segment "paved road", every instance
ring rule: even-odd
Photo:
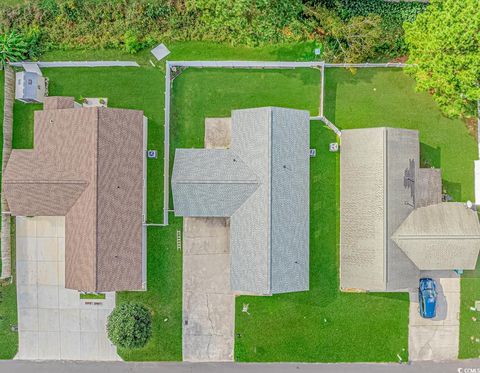
[[[0,373],[106,373],[196,373],[288,373],[292,372],[325,373],[355,372],[364,373],[396,372],[407,373],[415,372],[428,373],[432,372],[437,373],[480,373],[480,360],[458,361],[446,363],[417,363],[409,365],[389,364],[266,364],[205,363],[124,363],[114,362],[110,363],[90,362],[27,362],[26,361],[0,361]]]

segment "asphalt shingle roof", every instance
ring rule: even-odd
[[[462,203],[446,202],[415,209],[396,231],[392,238],[397,244],[417,266],[421,270],[436,270],[475,269],[476,264],[480,249],[480,226],[477,213]]]
[[[48,97],[45,103],[45,110],[35,112],[34,133],[34,150],[13,150],[3,178],[5,195],[11,212],[13,216],[66,216],[65,251],[65,271],[66,287],[84,291],[142,290],[143,171],[144,159],[144,124],[142,111],[105,108],[73,108],[73,98]]]
[[[183,216],[230,216],[231,284],[234,291],[258,294],[267,294],[307,290],[309,285],[309,113],[305,111],[268,107],[255,109],[236,110],[232,112],[232,139],[230,149],[225,150],[201,149],[177,149],[172,180],[175,214]]]

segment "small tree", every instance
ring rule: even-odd
[[[109,339],[118,347],[129,349],[140,348],[145,346],[151,336],[151,316],[149,310],[141,304],[135,303],[124,303],[114,309],[108,318],[107,329]]]
[[[373,14],[366,16],[359,16],[353,17],[347,20],[343,20],[334,12],[322,6],[306,7],[304,12],[314,19],[316,24],[316,32],[325,42],[325,51],[324,56],[326,60],[336,62],[357,63],[367,60],[375,55],[377,46],[379,45],[382,39],[381,18]]]
[[[415,65],[407,69],[415,78],[418,90],[430,92],[442,111],[448,116],[468,117],[474,114],[476,107],[476,101],[480,99],[480,9],[478,0],[432,0],[424,13],[418,15],[414,22],[404,24],[406,42],[409,49],[409,62]]]
[[[27,43],[21,35],[13,31],[11,32],[0,35],[0,69],[4,69],[7,63],[20,61],[26,58],[28,53],[28,47]]]

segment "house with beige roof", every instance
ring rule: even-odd
[[[142,111],[99,107],[78,107],[72,97],[47,97],[43,109],[34,113],[34,145],[32,150],[13,149],[3,176],[3,188],[11,216],[65,216],[65,287],[81,291],[96,292],[130,290],[142,290],[146,287],[145,234],[145,188],[146,182],[145,153],[147,121]]]
[[[422,270],[466,270],[475,268],[480,249],[480,225],[477,213],[463,203],[442,201],[442,183],[440,169],[420,168],[420,151],[418,131],[394,128],[368,128],[342,131],[340,162],[340,286],[342,290],[393,291],[405,290],[417,287]]]

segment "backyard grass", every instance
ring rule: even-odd
[[[11,232],[12,242],[12,271],[13,281],[11,282],[0,283],[0,359],[13,359],[17,352],[18,346],[18,334],[16,331],[12,331],[12,326],[17,326],[17,304],[16,293],[15,270],[15,225],[12,221],[12,228]],[[0,123],[3,123],[4,72],[0,70]],[[3,132],[0,130],[0,143],[3,143]],[[2,158],[2,155],[0,151],[0,162]],[[0,272],[1,270],[1,261],[0,263]],[[1,174],[1,167],[0,169],[0,176]]]
[[[383,125],[414,129],[418,129],[420,133],[422,166],[441,167],[444,190],[456,201],[474,200],[474,160],[478,159],[478,149],[476,139],[469,134],[463,121],[448,119],[441,115],[434,102],[428,94],[414,93],[414,83],[400,71],[387,69],[376,70],[370,69],[359,70],[355,76],[343,69],[328,69],[326,77],[326,116],[342,129],[351,128],[372,127]],[[470,310],[476,300],[480,300],[480,270],[466,272],[461,281],[460,337],[459,358],[478,358],[480,354],[480,344],[474,340],[480,337],[480,321],[472,321],[472,317],[480,318],[479,313]],[[470,337],[474,337],[473,343]]]
[[[341,129],[387,126],[420,130],[421,158],[422,167],[440,167],[442,171],[443,186],[446,191],[456,201],[466,201],[474,198],[474,160],[478,159],[478,151],[476,139],[469,134],[464,122],[444,117],[428,94],[414,92],[414,82],[399,69],[358,69],[355,75],[341,68],[328,68],[326,72],[326,98],[325,115]]]
[[[148,146],[163,155],[164,79],[164,61],[155,68],[147,61],[152,58],[148,50],[134,56],[118,51],[105,50],[101,51],[88,51],[52,52],[42,56],[42,60],[87,60],[97,59],[108,60],[135,59],[141,64],[141,68],[77,68],[41,69],[50,80],[49,95],[73,95],[78,101],[82,97],[108,97],[110,107],[141,109],[149,119]],[[123,292],[117,294],[117,304],[132,301],[142,302],[151,309],[153,316],[153,337],[145,348],[129,351],[120,349],[119,354],[126,360],[146,361],[159,360],[181,360],[181,314],[182,268],[181,253],[176,248],[176,232],[182,229],[182,220],[171,217],[169,228],[148,227],[147,292]],[[210,43],[177,43],[168,46],[172,51],[169,59],[251,59],[298,59],[310,48],[308,44],[290,45],[262,49],[236,48]],[[263,105],[273,104],[270,99],[276,97],[273,103],[289,106],[286,99],[291,84],[297,79],[305,79],[306,74],[278,74],[279,84],[274,78],[267,86],[273,91],[268,93],[263,86],[268,73],[254,75],[261,81],[254,82],[244,71],[242,78],[250,81],[253,89],[240,93],[255,97],[255,90],[260,89],[265,98],[257,102]],[[163,214],[163,160],[161,156],[156,160],[148,160],[148,189],[147,221],[156,223],[161,222]],[[14,111],[13,148],[28,149],[33,147],[33,111],[41,109],[41,105],[22,104],[16,101]],[[218,76],[217,86],[223,86],[222,79],[227,79],[230,102],[242,102],[235,87],[237,82],[226,74]],[[306,102],[316,102],[316,98],[309,98],[309,89],[296,91],[300,96],[290,104],[296,106],[304,98]],[[319,72],[309,72],[314,79],[311,85],[318,87]],[[195,121],[201,117],[197,114],[188,120]],[[278,89],[282,90],[280,96],[274,91]],[[186,137],[198,138],[192,133]],[[297,85],[302,85],[303,81],[297,81]],[[201,128],[203,132],[203,119],[201,119]],[[197,84],[204,84],[203,79]]]
[[[397,354],[407,360],[408,296],[403,293],[390,294],[382,293],[358,294],[338,292],[338,154],[328,153],[328,143],[335,141],[334,134],[318,122],[311,122],[311,146],[317,148],[317,157],[311,160],[311,200],[310,291],[269,297],[238,297],[236,305],[236,327],[235,358],[239,361],[398,361]],[[441,167],[446,190],[456,200],[473,199],[473,160],[477,158],[476,142],[461,121],[444,119],[428,95],[415,93],[413,81],[398,69],[361,69],[354,75],[344,69],[327,69],[325,115],[341,129],[388,125],[395,127],[420,129],[422,165]],[[309,110],[313,116],[318,114],[320,72],[312,69],[282,70],[250,70],[186,69],[175,81],[172,92],[171,133],[171,166],[175,147],[203,147],[204,117],[229,116],[232,109],[265,106],[282,106]],[[149,148],[163,154],[163,130],[164,88],[163,63],[158,68],[150,67],[148,51],[134,56],[112,51],[78,52],[52,52],[42,58],[46,60],[105,59],[138,59],[142,68],[44,69],[44,74],[50,78],[50,95],[71,95],[77,97],[108,97],[110,107],[143,109],[149,120]],[[117,303],[136,301],[146,304],[153,312],[153,336],[146,347],[138,350],[118,350],[126,361],[181,360],[182,306],[182,255],[176,248],[176,232],[182,230],[182,219],[170,217],[170,226],[166,228],[148,227],[147,292],[118,292]],[[168,46],[173,52],[167,59],[266,59],[303,59],[305,44],[297,49],[292,46],[262,49],[234,48],[207,43],[176,43]],[[159,223],[163,213],[163,158],[148,161],[148,221]],[[33,110],[41,107],[17,102],[15,106],[14,148],[31,148],[33,144]],[[479,355],[470,345],[471,328],[466,321],[468,308],[479,287],[462,280],[462,308],[461,357]],[[244,303],[249,305],[249,314],[241,312]]]
[[[318,122],[311,122],[311,148],[317,148],[317,156],[311,160],[310,221],[310,288],[308,292],[275,295],[271,297],[238,297],[236,304],[236,327],[235,358],[240,361],[350,362],[355,361],[398,361],[397,354],[406,360],[408,347],[408,295],[404,293],[343,293],[339,292],[338,263],[339,215],[339,183],[338,154],[328,152],[328,143],[336,141],[335,135]],[[248,314],[242,312],[243,304],[248,304]]]
[[[166,60],[260,60],[279,60],[288,61],[311,60],[315,57],[313,51],[315,47],[314,43],[309,42],[289,44],[279,44],[272,46],[267,46],[260,48],[253,48],[242,46],[233,46],[211,42],[186,41],[173,43],[165,42],[171,53]],[[165,60],[159,62],[155,60],[149,49],[143,50],[136,54],[132,54],[125,51],[110,49],[101,50],[53,51],[44,54],[41,58],[42,61],[97,60],[132,60],[137,62],[141,65],[150,66],[150,60],[160,67],[165,67]]]
[[[338,237],[338,220],[337,155],[328,152],[328,143],[335,141],[335,135],[318,122],[312,124],[311,143],[317,150],[317,158],[312,160],[311,177],[312,181],[311,198],[311,236],[310,253],[311,257],[310,292],[279,295],[271,297],[238,297],[236,304],[236,333],[235,358],[239,361],[395,361],[398,353],[406,359],[408,314],[408,296],[404,294],[339,294],[337,269],[338,263],[337,243]],[[204,117],[215,116],[229,116],[231,109],[270,105],[307,109],[314,115],[318,114],[319,75],[317,70],[271,71],[192,70],[185,71],[175,82],[172,102],[171,157],[176,147],[203,147]],[[241,312],[244,304],[249,304],[249,314]]]

